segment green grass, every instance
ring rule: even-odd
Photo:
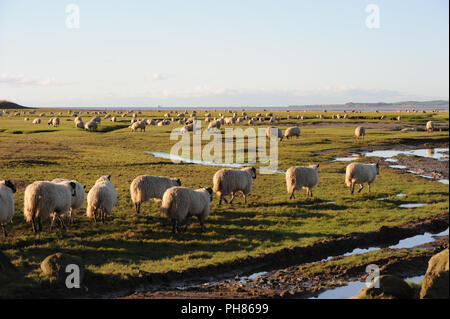
[[[20,270],[20,276],[15,279],[0,276],[0,295],[22,295],[36,288],[54,287],[52,281],[42,276],[38,265],[47,255],[60,251],[83,257],[92,283],[112,288],[142,270],[149,272],[162,272],[218,264],[291,246],[303,246],[353,232],[367,232],[376,230],[382,225],[395,225],[449,211],[448,186],[383,166],[370,194],[365,190],[360,194],[351,196],[344,184],[345,162],[329,162],[335,156],[348,156],[363,146],[383,146],[402,143],[443,141],[448,138],[448,132],[406,132],[368,129],[365,142],[355,142],[353,135],[354,128],[319,128],[311,124],[319,121],[312,112],[299,114],[307,116],[307,120],[285,120],[274,125],[283,128],[295,122],[302,124],[301,138],[279,142],[279,169],[286,169],[291,166],[320,163],[319,184],[314,190],[314,200],[305,201],[305,191],[296,193],[296,200],[289,200],[283,174],[258,175],[247,205],[243,205],[243,197],[238,197],[232,207],[226,204],[220,207],[216,196],[211,204],[211,214],[206,223],[207,231],[200,234],[198,222],[194,219],[187,233],[172,235],[169,223],[165,217],[160,215],[158,203],[148,202],[142,205],[142,216],[136,219],[129,193],[129,186],[134,177],[145,174],[179,177],[187,187],[211,186],[212,178],[218,167],[173,163],[168,160],[157,158],[143,151],[169,152],[175,141],[169,141],[170,131],[177,126],[148,126],[146,132],[132,132],[127,128],[131,117],[119,118],[116,124],[103,119],[99,132],[89,132],[74,128],[73,120],[65,111],[58,129],[46,125],[49,116],[42,119],[43,124],[37,125],[25,122],[22,117],[0,117],[0,179],[14,179],[25,183],[37,180],[50,180],[57,177],[75,179],[85,185],[88,192],[99,175],[111,174],[119,199],[112,215],[105,225],[95,224],[84,216],[84,208],[77,212],[77,224],[65,231],[58,230],[48,232],[49,222],[44,222],[44,232],[35,236],[23,218],[23,188],[16,193],[16,213],[12,224],[8,224],[9,238],[0,238],[0,248]],[[448,122],[448,113],[428,114],[402,114],[402,122],[424,124],[431,118],[437,122]],[[362,113],[369,119],[359,120],[322,120],[355,123],[376,121],[380,114]],[[401,209],[397,206],[403,203],[428,203],[428,206],[413,209]],[[145,112],[140,117],[162,119],[164,112]],[[267,121],[256,125],[264,128],[270,125]],[[388,197],[387,201],[375,201],[381,197]],[[84,121],[93,116],[82,114]],[[404,197],[395,197],[400,192],[408,195]],[[397,113],[391,113],[387,118],[396,117]],[[286,117],[286,113],[274,113],[278,115]],[[368,157],[357,161],[368,162]]]

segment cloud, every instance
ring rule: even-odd
[[[27,85],[32,86],[47,86],[51,85],[56,84],[56,83],[55,79],[51,78],[38,79],[38,78],[27,77],[23,75],[18,75],[0,74],[0,83],[3,83],[12,85],[27,86]]]

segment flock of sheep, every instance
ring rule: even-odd
[[[185,224],[187,228],[189,218],[195,216],[199,219],[202,232],[205,228],[204,223],[210,212],[210,204],[213,192],[219,197],[219,206],[223,201],[228,202],[225,196],[231,196],[230,205],[240,191],[243,195],[245,205],[247,201],[247,196],[251,193],[253,182],[256,177],[256,169],[252,167],[238,169],[221,169],[214,174],[212,188],[204,187],[194,190],[186,187],[182,187],[180,179],[157,176],[145,175],[138,176],[131,182],[130,189],[131,199],[135,206],[136,214],[140,214],[141,204],[151,199],[162,199],[160,210],[172,221],[172,232],[180,231],[180,225]],[[85,187],[75,180],[55,179],[51,181],[35,181],[27,186],[24,193],[24,216],[26,221],[32,223],[32,229],[36,233],[42,230],[42,221],[51,218],[50,230],[58,223],[65,229],[64,221],[62,215],[68,214],[67,219],[69,224],[73,223],[75,210],[83,206],[85,199]],[[100,177],[88,193],[86,215],[95,221],[100,220],[103,224],[107,216],[111,214],[117,200],[117,194],[109,175]],[[318,171],[319,165],[312,165],[308,167],[290,167],[286,173],[286,187],[291,199],[295,198],[294,194],[295,190],[307,189],[307,197],[312,196],[312,190],[319,182]],[[345,181],[352,195],[356,183],[361,186],[359,193],[363,188],[363,184],[368,183],[370,193],[370,186],[375,180],[379,172],[378,164],[369,164],[353,163],[347,166]],[[8,180],[0,181],[0,220],[5,238],[7,235],[6,224],[12,220],[14,213],[14,194],[16,189],[12,182]]]
[[[252,167],[240,169],[222,169],[216,172],[213,178],[213,188],[200,188],[195,190],[181,186],[180,179],[156,176],[142,175],[135,178],[130,185],[130,194],[136,210],[136,214],[140,214],[141,204],[151,199],[161,199],[160,211],[172,221],[172,232],[180,231],[180,225],[187,224],[190,217],[194,216],[198,218],[203,232],[205,221],[210,212],[213,191],[219,198],[219,206],[223,201],[228,202],[225,196],[231,196],[230,205],[239,191],[243,194],[245,205],[247,201],[247,196],[251,193],[253,180],[256,176],[256,169]],[[55,179],[51,181],[36,181],[26,187],[24,195],[24,216],[26,221],[32,223],[32,229],[36,233],[42,230],[42,221],[51,218],[51,230],[57,223],[65,229],[62,215],[67,214],[68,224],[73,223],[75,210],[83,206],[85,199],[85,187],[75,180]],[[91,218],[105,222],[106,217],[111,214],[117,200],[117,194],[109,175],[100,177],[88,193],[86,215]],[[295,190],[306,189],[308,199],[312,194],[312,190],[319,182],[318,171],[319,165],[312,165],[308,167],[290,167],[285,174],[287,191],[290,195],[290,199],[295,198],[294,194]],[[379,173],[379,164],[370,164],[352,163],[346,167],[345,182],[352,195],[356,184],[360,185],[359,193],[366,183],[371,186]],[[0,184],[0,222],[5,237],[7,235],[6,224],[12,220],[14,213],[14,195],[16,188],[10,180],[2,180]],[[211,119],[210,113],[205,113],[205,121],[210,123],[208,128],[220,128],[221,125],[239,123],[247,119],[248,125],[264,119],[261,113],[250,119],[244,111],[241,118],[235,112],[232,117],[226,117],[221,113],[218,118]],[[284,134],[277,127],[267,127],[267,136],[281,139],[300,135],[300,128],[295,126],[287,128]],[[145,131],[145,125],[166,125],[172,121],[167,119],[156,122],[152,120],[137,120],[134,112],[130,128],[134,131],[138,129]],[[98,115],[85,124],[77,112],[71,112],[75,119],[75,127],[95,131],[101,119]],[[185,113],[177,114],[178,123],[184,125],[183,129],[187,132],[192,130],[196,116],[195,110],[189,118],[185,119]],[[355,129],[355,138],[364,138],[366,132],[364,127],[360,126]],[[57,126],[61,123],[59,117],[53,117],[48,121],[49,125]],[[270,123],[281,120],[270,113],[266,113]],[[426,124],[427,131],[433,131],[434,126],[433,120]],[[104,118],[116,122],[116,117],[106,114]],[[32,123],[41,122],[40,118],[36,118]],[[168,112],[164,117],[171,117]],[[122,115],[126,116],[129,112]]]

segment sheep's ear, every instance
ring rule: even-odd
[[[76,188],[76,184],[74,182],[70,182],[70,186],[74,189]]]
[[[181,185],[181,180],[179,179],[177,179],[177,183],[178,183],[180,187]]]
[[[107,175],[108,180],[112,179],[111,178],[111,175]]]
[[[86,185],[83,185],[83,188],[86,189]]]

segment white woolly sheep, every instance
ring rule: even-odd
[[[41,221],[46,219],[53,215],[50,230],[52,229],[56,218],[58,218],[63,228],[65,228],[64,223],[60,216],[68,212],[70,209],[72,201],[72,196],[76,196],[76,185],[72,182],[68,182],[59,184],[46,181],[36,181],[26,187],[24,195],[24,216],[27,222],[32,222],[33,232],[37,233],[42,230],[42,226]],[[36,227],[36,219],[38,223],[38,227]]]
[[[90,121],[85,124],[84,128],[89,131],[96,131],[97,129],[97,122],[93,121]]]
[[[311,165],[308,167],[290,167],[286,172],[286,179],[287,193],[291,194],[290,199],[295,198],[294,194],[295,190],[306,189],[307,191],[307,198],[312,197],[312,188],[318,184],[318,172],[319,164],[315,165]]]
[[[221,125],[221,122],[218,120],[214,120],[216,121],[211,121],[209,125],[208,124],[208,129],[210,129],[215,128],[220,129]]]
[[[79,128],[82,129],[84,128],[84,124],[82,120],[78,120],[80,121],[76,121],[75,124],[75,128]]]
[[[87,197],[87,206],[86,213],[88,217],[93,218],[96,223],[97,217],[101,218],[102,223],[104,223],[107,215],[111,214],[112,210],[115,205],[117,201],[117,194],[114,187],[110,181],[111,174],[107,176],[102,176],[96,181],[94,186],[90,190]],[[100,216],[97,214],[100,213]]]
[[[52,183],[63,184],[67,183],[68,182],[73,182],[75,185],[75,196],[73,196],[69,213],[69,224],[73,224],[74,222],[74,211],[82,207],[84,203],[85,197],[85,186],[74,180],[68,181],[70,180],[59,178],[52,180]]]
[[[188,226],[188,221],[191,216],[196,216],[199,220],[201,227],[201,232],[205,231],[205,221],[210,212],[210,203],[212,200],[212,188],[202,188],[195,190],[188,188],[179,186],[175,186],[168,189],[163,196],[160,211],[168,217],[172,222],[172,231],[175,235],[176,231],[181,232],[179,225],[184,222],[186,225],[184,230],[185,232]]]
[[[266,130],[266,135],[269,140],[271,136],[273,136],[280,139],[281,142],[283,139],[283,134],[281,130],[279,128],[275,127],[268,127]]]
[[[284,136],[288,139],[289,139],[289,137],[297,136],[297,139],[300,135],[300,128],[297,126],[293,126],[295,127],[290,127],[285,130]]]
[[[0,182],[0,222],[3,231],[4,237],[7,237],[8,235],[6,228],[6,224],[11,221],[14,215],[15,210],[14,209],[14,193],[16,192],[16,188],[10,180],[4,180]]]
[[[180,179],[171,178],[159,176],[144,175],[140,175],[135,178],[132,182],[130,186],[130,193],[133,204],[134,203],[136,210],[136,214],[140,213],[141,204],[151,199],[162,199],[165,191],[171,187],[176,186],[181,186],[181,182]]]
[[[39,118],[35,118],[32,123],[33,124],[40,124],[41,123],[41,119]]]
[[[50,125],[52,125],[54,127],[58,127],[60,123],[60,118],[58,117],[53,117],[52,119],[51,117],[47,124]]]
[[[230,202],[231,205],[233,201],[237,192],[242,191],[244,199],[244,203],[247,204],[247,195],[251,192],[252,188],[252,179],[256,179],[256,169],[253,167],[249,167],[238,170],[224,168],[216,172],[213,178],[213,190],[219,197],[219,205],[221,205],[223,199],[227,203],[229,202],[223,197],[232,194]]]
[[[369,187],[369,193],[371,184],[375,181],[376,177],[379,173],[379,163],[373,164],[351,163],[346,168],[345,182],[350,191],[350,195],[354,193],[354,187],[356,183],[360,185],[359,193],[364,187],[363,183],[368,183]]]
[[[426,124],[426,130],[429,132],[433,132],[434,130],[434,121],[428,121]]]
[[[146,122],[144,121],[138,121],[134,123],[128,128],[132,128],[130,129],[135,132],[137,129],[141,129],[140,130],[145,132],[146,124]]]
[[[356,127],[355,131],[355,135],[357,139],[361,138],[364,139],[365,134],[366,136],[366,131],[364,127],[363,126],[360,126]]]

